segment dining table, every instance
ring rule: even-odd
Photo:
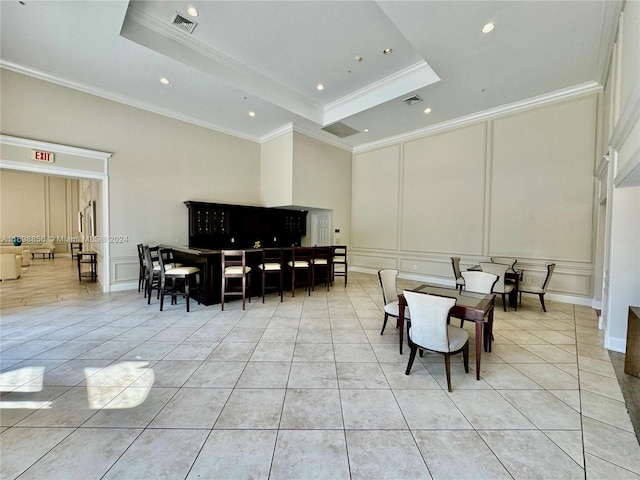
[[[476,378],[480,381],[480,367],[483,344],[485,352],[491,352],[494,310],[495,294],[482,294],[457,290],[456,288],[430,284],[421,284],[410,291],[431,295],[447,297],[456,299],[456,303],[450,311],[450,317],[453,317],[475,322],[475,330]],[[407,335],[409,335],[410,318],[405,323],[404,313],[407,303],[403,294],[398,294],[399,310],[398,327],[400,347],[400,354],[402,354],[404,324],[407,323]]]

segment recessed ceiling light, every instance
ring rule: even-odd
[[[494,30],[495,26],[496,25],[492,23],[488,23],[484,25],[481,31],[483,32],[481,33],[489,33]]]
[[[324,85],[320,83],[321,84],[318,84],[316,88],[317,88],[318,91],[320,91],[324,90]]]
[[[192,7],[188,7],[186,11],[188,15],[193,16],[191,17],[196,17],[200,14],[199,13],[196,8]]]
[[[370,131],[368,129],[364,129],[363,131],[364,133],[368,133]]]
[[[383,50],[383,54],[385,55],[389,55],[394,51],[391,48],[387,48]]]
[[[354,58],[354,60],[358,63],[362,62],[363,61],[363,57],[359,55],[356,55]]]
[[[163,77],[161,77],[160,80],[161,83],[165,85],[169,85],[170,83],[170,82],[167,78]]]
[[[427,114],[431,113],[432,109],[429,107],[427,107],[424,111],[425,114]]]
[[[255,117],[256,115],[256,113],[252,111],[251,111],[247,114],[251,117]]]

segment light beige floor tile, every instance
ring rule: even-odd
[[[568,352],[554,345],[523,345],[524,348],[539,357],[550,363],[577,363],[577,355]]]
[[[0,463],[0,477],[4,479],[11,479],[15,478],[30,467],[39,459],[75,430],[67,428],[55,428],[39,427],[37,428],[13,428],[5,430],[0,434],[0,443],[2,446],[2,460]],[[124,444],[125,448],[129,444]]]
[[[335,359],[333,345],[330,343],[302,343],[298,342],[295,346],[293,360],[293,362],[334,362]]]
[[[435,391],[427,390],[404,390],[400,391],[396,391],[396,399],[405,418],[411,430],[426,429],[432,430],[441,429],[469,429],[473,428],[467,419],[456,405],[442,390]],[[428,410],[423,407],[427,404],[432,406]]]
[[[298,362],[292,364],[289,378],[286,386],[289,388],[316,388],[323,389],[327,388],[334,389],[338,389],[338,377],[336,371],[336,365],[332,362]]]
[[[532,380],[509,364],[485,363],[481,364],[481,378],[492,387],[495,389],[537,389],[542,388]]]
[[[467,391],[459,390],[455,390],[448,395],[465,417],[475,429],[534,429],[535,427],[531,422],[509,403],[497,392],[492,390]]]
[[[388,389],[390,388],[382,369],[378,363],[336,363],[338,379],[338,386],[342,389]]]
[[[146,430],[137,438],[103,478],[108,479],[135,478],[185,478],[197,455],[205,441],[209,432],[205,430],[173,429],[155,429]]]
[[[434,479],[454,479],[485,480],[511,479],[512,477],[475,431],[455,430],[444,430],[440,431],[428,430],[414,431],[414,436],[431,474]]]
[[[236,385],[236,388],[286,388],[291,366],[291,362],[268,362],[249,362],[246,366]]]
[[[575,430],[579,431],[581,428],[581,421],[580,414],[553,395],[545,390],[503,390],[498,392],[512,405],[539,429],[542,430],[548,429],[553,430]]]
[[[515,368],[545,389],[565,389],[576,390],[579,386],[577,378],[573,377],[554,365],[548,364],[512,364]]]
[[[27,470],[20,478],[37,480],[45,478],[53,479],[76,478],[101,478],[119,457],[140,434],[143,430],[135,429],[123,429],[81,428],[74,431],[59,444]]]
[[[186,479],[203,479],[226,478],[233,479],[237,478],[268,479],[277,434],[277,430],[213,430],[207,439]]]
[[[585,452],[599,458],[604,459],[613,464],[640,475],[640,447],[637,439],[634,434],[587,417],[583,417],[583,425]]]
[[[620,389],[617,379],[591,373],[587,371],[581,371],[580,376],[580,385],[582,390],[604,396],[619,401],[624,402],[624,398]]]
[[[406,421],[401,412],[391,391],[392,390],[360,390],[344,389],[342,387],[340,393],[345,429],[408,429]]]
[[[350,478],[345,436],[343,430],[280,430],[278,433],[271,471],[269,479],[274,480],[312,477],[318,479],[337,480]]]
[[[236,389],[232,393],[215,424],[214,429],[276,429],[279,425],[285,393],[285,389]],[[257,404],[261,408],[256,408]]]
[[[420,390],[441,389],[440,385],[423,365],[415,363],[409,376],[405,374],[407,362],[394,362],[392,363],[379,363],[382,369],[388,383],[392,389],[397,390],[411,389],[412,390]]]
[[[584,469],[584,454],[582,436],[582,430],[545,430],[542,432],[568,455],[580,466]]]
[[[250,361],[255,361],[278,362],[283,361],[287,362],[292,360],[295,346],[295,342],[259,342],[256,347],[251,357]]]
[[[349,464],[352,480],[387,479],[403,478],[410,479],[427,479],[431,477],[413,437],[409,431],[347,430],[346,434],[347,446],[349,454]]]
[[[632,433],[634,433],[633,425],[631,423],[627,409],[624,402],[616,400],[583,390],[581,394],[583,416],[596,420]]]
[[[611,479],[620,480],[640,480],[640,475],[623,468],[591,454],[586,453],[585,457],[587,466],[586,473],[587,471],[586,479],[589,480]]]
[[[514,478],[538,479],[542,480],[555,479],[561,480],[576,479],[584,480],[585,470],[560,448],[540,431],[534,430],[529,431],[483,430],[478,432],[500,461]]]
[[[343,429],[343,424],[339,389],[302,389],[288,388],[286,394],[280,425],[280,429],[296,430],[305,429]]]
[[[511,363],[545,363],[544,359],[528,351],[520,345],[504,345],[493,343],[492,349],[492,353],[499,357],[506,362]]]
[[[231,389],[192,388],[182,388],[175,394],[152,421],[148,428],[212,429],[220,413],[231,393]]]

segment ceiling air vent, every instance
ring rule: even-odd
[[[423,100],[420,96],[416,95],[413,95],[413,96],[406,98],[402,101],[404,102],[408,105],[411,106],[418,103],[422,102]]]
[[[341,122],[337,122],[322,128],[322,130],[332,134],[340,138],[344,138],[352,135],[359,132],[359,131]]]
[[[191,34],[194,30],[197,25],[197,23],[181,15],[180,13],[176,12],[170,24],[186,32]]]

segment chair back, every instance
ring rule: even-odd
[[[383,269],[378,271],[378,275],[381,287],[383,298],[384,305],[387,305],[398,300],[397,281],[397,277],[400,272],[396,269]]]
[[[283,259],[283,253],[282,248],[263,248],[262,251],[262,258],[261,269],[268,271],[276,271],[282,269]]]
[[[465,290],[469,292],[487,294],[492,293],[494,286],[498,280],[498,276],[494,274],[482,271],[463,271],[461,274],[465,282]]]
[[[455,277],[457,279],[461,277],[460,262],[460,257],[451,257],[452,265]]]
[[[312,261],[314,265],[330,265],[333,255],[333,251],[331,247],[317,246],[313,248],[313,254]]]
[[[246,259],[245,250],[221,250],[221,269],[224,277],[241,277],[252,270],[246,266]]]
[[[541,287],[544,293],[546,293],[547,288],[555,268],[555,263],[552,263],[547,265],[547,272],[546,277]]]
[[[411,325],[409,331],[409,336],[412,342],[427,349],[440,352],[450,352],[450,345],[448,333],[448,320],[451,308],[457,303],[455,298],[444,297],[414,292],[405,290],[403,293],[409,309],[411,312]]]
[[[137,244],[138,255],[139,259],[139,264],[142,269],[145,265],[144,249],[144,245],[142,244]]]
[[[312,262],[313,250],[309,247],[294,247],[292,251],[292,262],[289,264],[295,268],[309,268]]]
[[[498,293],[505,293],[505,277],[506,271],[510,268],[509,265],[497,263],[489,262],[480,262],[480,266],[483,272],[491,273],[498,276],[498,279],[494,286],[492,291]]]
[[[517,263],[517,259],[512,258],[508,257],[491,257],[491,262],[500,264],[504,264],[509,265],[509,268],[506,270],[510,273],[515,273],[515,264]]]
[[[338,263],[342,264],[347,262],[347,245],[332,245],[333,255],[333,263]]]
[[[150,247],[147,245],[143,246],[145,266],[148,271],[152,271],[157,264],[158,258],[159,247]]]

